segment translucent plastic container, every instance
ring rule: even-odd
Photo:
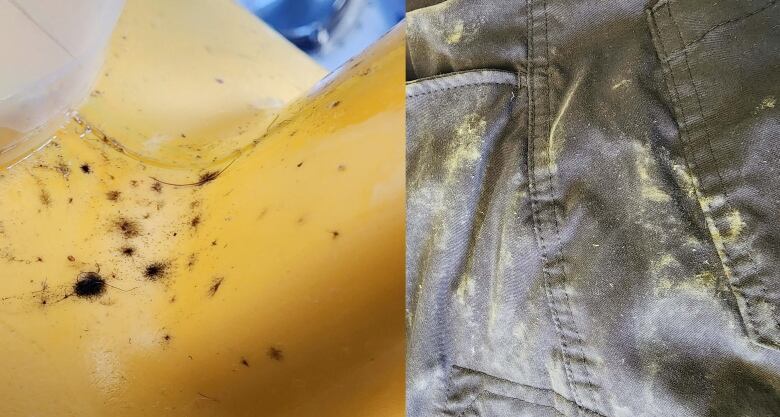
[[[103,53],[124,4],[124,0],[0,0],[0,167],[19,159],[44,143],[54,131],[63,124],[69,111],[75,108],[88,94],[102,64]]]

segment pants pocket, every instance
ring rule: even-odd
[[[747,335],[753,342],[776,349],[780,344],[780,307],[780,222],[776,221],[780,200],[780,144],[777,138],[780,105],[774,105],[780,94],[780,11],[773,0],[748,2],[732,1],[721,2],[713,10],[708,2],[662,0],[646,12],[657,54],[661,61],[668,90],[668,99],[675,112],[687,165],[711,238],[736,301],[738,312]]]
[[[500,304],[491,302],[498,284],[494,279],[510,279],[503,266],[473,265],[481,259],[492,259],[502,237],[495,230],[515,229],[502,214],[515,204],[526,204],[518,194],[524,187],[523,136],[511,133],[526,122],[526,117],[513,117],[522,112],[524,95],[517,92],[522,88],[517,73],[493,70],[473,70],[420,79],[407,84],[407,245],[408,401],[409,415],[424,416],[450,413],[439,408],[444,402],[451,387],[447,377],[453,364],[479,362],[484,358],[474,358],[491,339],[490,308]],[[520,214],[525,211],[524,206],[516,208]]]

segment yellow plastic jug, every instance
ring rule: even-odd
[[[404,219],[403,28],[397,28],[372,48],[314,86],[325,72],[260,22],[228,0],[128,1],[113,34],[96,84],[74,120],[61,129],[45,147],[0,173],[0,354],[0,416],[401,416],[404,412]]]

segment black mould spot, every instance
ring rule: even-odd
[[[148,279],[153,281],[157,280],[165,275],[167,271],[168,266],[164,263],[160,262],[156,262],[146,266],[144,270],[144,276]]]
[[[138,181],[136,180],[132,180],[131,179],[130,184],[133,187],[137,187],[138,185]]]
[[[219,289],[225,279],[222,277],[216,277],[218,278],[215,278],[212,284],[209,289],[208,293],[210,297],[213,297]]]
[[[341,103],[340,101],[334,101],[334,102],[330,104],[330,108],[334,108],[338,107]]]
[[[75,261],[75,257],[71,255],[70,254],[67,258],[70,262],[74,262]]]
[[[217,240],[213,240],[211,243],[212,246],[216,246],[217,244]]]
[[[57,171],[67,179],[67,178],[70,173],[70,167],[61,161],[59,164],[55,166],[55,170]]]
[[[214,180],[215,179],[219,176],[220,172],[218,171],[210,171],[203,173],[199,178],[198,182],[195,184],[199,185],[202,185]]]
[[[267,352],[268,357],[273,360],[277,361],[281,361],[285,358],[284,357],[283,351],[279,348],[275,346],[270,346]]]
[[[42,189],[39,196],[42,205],[46,206],[50,206],[51,204],[51,197],[49,193],[45,190]]]
[[[156,192],[160,193],[162,190],[162,186],[160,182],[157,181],[152,184],[151,189]]]
[[[250,365],[247,359],[243,357],[242,357],[240,363],[244,366],[246,367],[250,367]]]
[[[89,298],[93,298],[102,295],[105,291],[106,284],[104,279],[96,272],[81,273],[73,288],[75,294],[80,297]]]
[[[335,239],[336,239],[340,236],[340,232],[336,230],[332,231],[331,232],[332,238]]]
[[[140,227],[137,222],[127,219],[121,219],[117,220],[115,224],[118,230],[122,233],[125,238],[130,238],[137,237],[140,233]]]
[[[43,262],[43,258],[41,257],[37,257],[36,260],[38,262]]]
[[[121,251],[122,255],[126,256],[131,257],[135,254],[135,249],[132,247],[128,247],[130,246],[121,248]]]
[[[296,165],[296,166],[300,168],[301,167],[302,167],[304,163],[303,161],[299,163]]]
[[[172,338],[173,337],[169,334],[165,334],[163,337],[164,342],[170,342],[170,341]]]
[[[113,190],[106,193],[106,198],[110,201],[117,201],[119,198],[121,194],[121,192],[119,191]]]
[[[193,228],[197,228],[200,224],[201,222],[201,218],[198,214],[198,216],[193,217],[190,222],[190,226]]]
[[[80,167],[81,171],[86,174],[90,174],[92,171],[92,170],[89,164],[82,164]]]

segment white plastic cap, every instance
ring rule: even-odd
[[[19,148],[33,148],[39,146],[46,137],[62,124],[68,111],[76,107],[87,95],[101,67],[103,52],[123,6],[124,0],[0,0],[0,163],[5,153],[18,153]]]

